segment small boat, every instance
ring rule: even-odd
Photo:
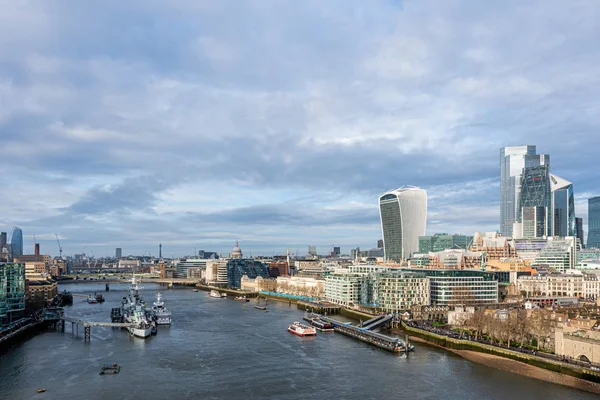
[[[235,299],[241,302],[249,302],[250,300],[244,296],[237,296]]]
[[[37,389],[38,394],[39,393],[42,393],[46,391],[46,389]]]
[[[288,327],[288,331],[298,336],[304,337],[305,336],[316,336],[317,333],[315,328],[311,326],[303,324],[299,322],[295,322]]]
[[[108,364],[106,364],[102,366],[100,371],[100,375],[109,374],[117,374],[120,372],[120,368],[121,368],[118,364],[114,364],[110,365]]]
[[[226,298],[227,296],[227,294],[226,293],[222,293],[220,294],[221,298]]]
[[[87,299],[87,302],[90,304],[94,304],[98,303],[98,301],[96,297],[94,295],[90,294]]]
[[[211,298],[212,297],[217,298],[222,298],[222,297],[221,293],[215,290],[211,290],[209,294]]]
[[[255,305],[254,308],[265,311],[267,311],[267,308],[265,306]]]
[[[318,330],[322,332],[334,332],[334,325],[318,318],[312,318],[310,322],[312,326],[313,326]]]
[[[193,292],[198,292],[198,289],[193,289]]]
[[[99,293],[95,295],[96,301],[99,303],[103,303],[105,300],[103,296],[101,296],[103,295]]]

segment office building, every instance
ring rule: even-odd
[[[535,145],[505,147],[500,149],[500,232],[503,236],[512,237],[513,223],[518,220],[517,210],[519,197],[521,189],[521,181],[523,168],[549,164],[549,155],[537,155]]]
[[[563,238],[553,237],[548,238],[546,245],[541,249],[537,257],[531,263],[532,267],[543,268],[553,271],[563,273],[568,270],[575,268],[577,261],[577,245],[576,238],[572,236]]]
[[[522,223],[522,237],[527,238],[549,236],[553,236],[552,195],[550,180],[549,165],[542,165],[534,167],[527,167],[523,169],[520,192],[518,200],[517,216],[518,222]]]
[[[229,287],[236,288],[240,288],[242,276],[246,275],[248,278],[253,279],[258,277],[269,278],[269,270],[267,264],[251,259],[231,259],[227,261],[227,283]]]
[[[419,236],[425,236],[427,213],[427,195],[425,190],[416,187],[408,186],[387,192],[379,197],[379,205],[381,226],[383,235],[384,255],[387,260],[399,262],[410,258],[412,254],[418,252],[419,248]]]
[[[21,318],[25,308],[25,265],[22,263],[0,263],[0,326],[15,320]]]
[[[308,248],[307,255],[309,256],[316,257],[317,255],[317,248],[318,247],[309,245]]]
[[[600,196],[595,197],[588,199],[588,233],[587,248],[600,248]]]
[[[437,233],[432,236],[419,236],[419,253],[437,252],[449,249],[468,249],[473,240],[473,236],[457,235],[459,234],[449,235],[446,233]]]
[[[115,257],[117,260],[121,258],[122,256],[122,248],[116,248],[115,253]]]
[[[550,181],[552,196],[552,201],[553,219],[552,223],[554,231],[553,230],[553,235],[562,237],[571,236],[576,236],[576,230],[575,207],[573,185],[572,183],[550,173]]]
[[[383,239],[379,239],[377,242],[377,248],[379,248],[383,249]]]
[[[432,305],[442,306],[461,305],[477,305],[494,304],[498,302],[498,283],[497,279],[493,273],[485,272],[474,270],[421,269],[403,269],[404,271],[413,272],[420,272],[424,274],[428,277],[430,284],[430,301]]]
[[[10,246],[9,246],[11,257],[16,258],[23,255],[23,234],[21,229],[15,226],[12,230],[10,237]]]
[[[578,238],[582,248],[584,248],[584,236],[583,223],[583,219],[576,216],[575,221],[575,227],[576,237]]]
[[[341,251],[340,247],[335,246],[334,248],[333,246],[333,256],[335,257],[339,257],[341,253]]]
[[[0,252],[1,252],[3,248],[7,245],[7,232],[0,232]]]

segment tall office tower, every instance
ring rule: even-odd
[[[550,173],[550,181],[552,196],[552,203],[551,208],[553,213],[551,216],[553,219],[552,224],[554,228],[553,236],[559,236],[563,237],[570,236],[576,236],[575,213],[574,195],[572,183]]]
[[[15,226],[14,226],[11,233],[10,238],[10,244],[9,249],[12,257],[14,258],[23,255],[23,234],[21,229]]]
[[[383,248],[383,239],[379,239],[377,242],[377,248]]]
[[[595,197],[588,199],[588,238],[586,246],[588,248],[600,248],[600,196]]]
[[[576,232],[576,236],[580,241],[582,249],[584,246],[584,238],[583,223],[583,219],[581,218],[575,218]]]
[[[517,212],[519,195],[521,190],[521,180],[523,169],[527,167],[532,167],[542,165],[548,165],[550,159],[549,155],[536,155],[536,145],[517,146],[505,147],[500,149],[500,231],[503,236],[512,236],[513,223],[520,219]]]
[[[159,244],[159,259],[162,259],[162,244]]]
[[[7,232],[0,232],[0,252],[1,252],[3,248],[7,245]]]
[[[116,248],[115,253],[115,257],[116,259],[120,259],[122,256],[122,248]]]
[[[540,166],[524,168],[522,173],[517,212],[518,222],[522,223],[522,237],[529,238],[548,236],[553,236],[552,197],[552,193],[550,181],[549,165],[542,165]]]
[[[337,246],[333,247],[333,254],[335,257],[339,257],[341,253],[341,248]]]
[[[419,244],[419,236],[425,235],[427,214],[427,195],[425,190],[416,187],[406,186],[386,193],[379,197],[379,205],[381,226],[383,235],[383,241],[384,255],[385,259],[400,262],[409,258],[413,253],[418,252]]]

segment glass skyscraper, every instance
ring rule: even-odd
[[[15,226],[12,230],[10,237],[10,246],[9,246],[11,254],[13,258],[23,256],[23,234],[21,229]]]
[[[400,262],[409,258],[419,250],[419,236],[425,236],[427,213],[427,195],[425,190],[415,187],[403,187],[383,194],[379,199],[380,218],[383,236],[384,259]]]
[[[549,165],[550,155],[536,155],[536,145],[517,146],[505,147],[500,149],[500,231],[503,236],[512,236],[513,224],[520,218],[518,214],[518,201],[521,189],[521,180],[523,169],[527,167],[531,167],[543,165]]]
[[[554,236],[559,236],[563,237],[570,236],[576,236],[577,232],[575,215],[574,192],[572,183],[550,173],[550,181],[552,193],[552,201]]]
[[[588,200],[588,233],[587,248],[600,248],[600,196],[596,197],[590,198]]]
[[[517,220],[523,224],[523,237],[532,237],[553,236],[552,197],[552,190],[550,182],[549,165],[542,165],[540,166],[524,168],[522,172],[520,194],[518,199],[517,216]]]

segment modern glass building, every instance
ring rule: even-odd
[[[531,167],[543,165],[549,165],[550,158],[549,155],[536,155],[536,145],[517,146],[505,147],[500,149],[500,231],[503,236],[512,236],[513,227],[513,223],[519,219],[519,214],[517,213],[518,201],[521,189],[521,180],[523,169],[527,167]]]
[[[444,306],[457,305],[476,305],[493,304],[498,302],[498,280],[494,273],[472,270],[434,269],[402,269],[405,271],[424,273],[428,278],[430,283],[430,301],[432,305]]]
[[[596,197],[590,198],[588,200],[588,233],[587,248],[600,248],[600,196]]]
[[[253,279],[258,277],[269,278],[269,270],[267,264],[251,259],[229,259],[227,262],[227,277],[228,287],[241,288],[241,279],[243,275],[247,275],[247,277]]]
[[[523,237],[530,237],[553,236],[552,219],[552,191],[550,180],[549,165],[542,165],[540,166],[524,168],[521,179],[521,185],[517,211],[518,221],[522,223]]]
[[[10,237],[10,246],[9,246],[11,254],[13,258],[17,258],[23,255],[23,234],[21,229],[15,226],[12,230]]]
[[[21,263],[0,263],[0,326],[20,318],[25,309],[25,264]]]
[[[458,234],[450,235],[443,233],[437,233],[432,236],[419,236],[419,253],[437,252],[449,249],[468,249],[473,240],[473,236],[459,235]]]
[[[574,268],[577,262],[577,252],[576,237],[566,237],[564,238],[548,238],[547,244],[542,248],[539,254],[531,264],[532,267],[540,268],[541,267],[551,269],[557,272],[564,273],[566,270]]]
[[[574,199],[573,184],[570,182],[550,173],[550,182],[552,194],[552,200],[553,220],[552,224],[554,228],[554,236],[559,236],[563,237],[570,236],[576,236],[575,206]]]
[[[418,252],[419,248],[419,236],[425,236],[427,213],[427,195],[425,190],[415,187],[409,186],[390,191],[380,196],[379,201],[380,218],[383,237],[384,257],[388,260],[400,262],[409,258],[414,253]]]
[[[576,217],[575,220],[575,224],[576,236],[579,240],[582,247],[583,249],[584,245],[584,236],[583,223],[583,219],[581,218]]]

